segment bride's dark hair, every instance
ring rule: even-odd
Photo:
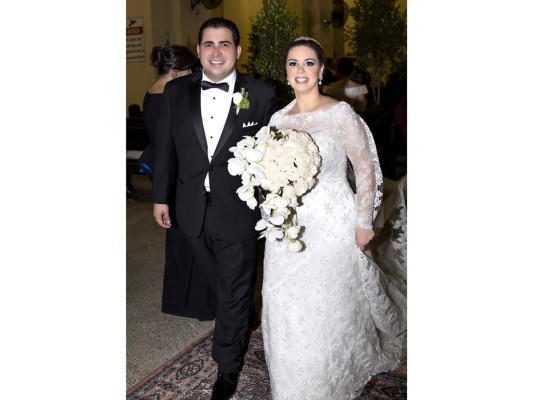
[[[324,51],[318,41],[310,37],[300,36],[293,40],[288,46],[284,53],[283,57],[284,69],[287,61],[289,51],[293,48],[299,46],[306,46],[314,50],[317,55],[318,62],[321,66],[326,64],[327,59]]]

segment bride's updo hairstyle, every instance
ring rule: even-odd
[[[168,43],[163,47],[153,47],[151,55],[151,65],[155,67],[159,75],[165,75],[171,70],[183,71],[184,70],[191,69],[196,62],[196,57],[187,47],[175,45],[169,45]]]
[[[286,72],[286,65],[288,57],[288,54],[292,48],[299,46],[306,46],[314,50],[317,56],[318,61],[321,66],[326,65],[327,58],[319,42],[314,39],[310,37],[304,36],[300,36],[293,40],[289,45],[284,53],[283,59],[284,63],[284,68]]]

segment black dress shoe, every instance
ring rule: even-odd
[[[218,372],[217,379],[213,387],[213,391],[212,393],[211,400],[229,400],[236,391],[238,381],[239,373],[232,373]]]

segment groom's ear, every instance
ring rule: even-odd
[[[237,48],[237,57],[235,58],[239,59],[242,51],[242,49],[240,45],[238,45]]]

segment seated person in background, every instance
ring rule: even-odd
[[[369,92],[366,86],[357,83],[350,79],[355,67],[353,61],[346,57],[342,57],[337,60],[336,67],[336,74],[339,79],[332,83],[323,87],[323,93],[336,99],[344,101],[351,105],[359,115],[363,114],[366,108],[367,101],[365,95]]]
[[[137,104],[131,104],[128,108],[128,117],[131,118],[143,118],[143,114],[139,105]]]

